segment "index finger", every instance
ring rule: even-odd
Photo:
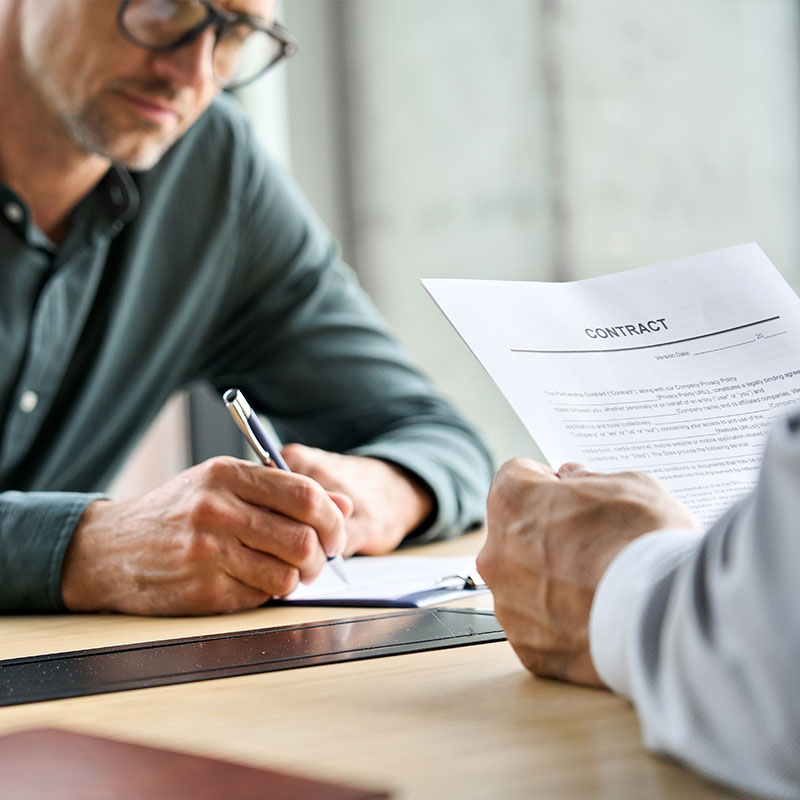
[[[338,556],[346,547],[346,537],[343,512],[324,488],[314,480],[303,475],[273,468],[267,468],[254,464],[247,464],[233,490],[240,499],[253,505],[265,507],[312,527],[317,533],[323,550],[327,556]]]

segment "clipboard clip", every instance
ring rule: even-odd
[[[440,577],[436,582],[438,588],[448,588],[469,590],[486,589],[486,584],[480,576],[474,564],[469,565],[456,574]]]

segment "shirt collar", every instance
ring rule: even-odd
[[[70,223],[70,238],[75,228],[81,229],[91,236],[112,238],[121,232],[127,223],[135,217],[139,204],[139,193],[131,174],[121,166],[113,164],[95,188],[79,202],[72,213]],[[23,199],[8,186],[0,181],[0,224],[5,224],[12,228],[31,246],[53,253],[59,249],[34,223],[29,208]]]

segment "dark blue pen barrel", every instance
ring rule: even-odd
[[[283,458],[272,443],[264,428],[261,424],[254,411],[248,419],[251,429],[261,445],[268,454],[278,468],[287,471],[291,470]]]

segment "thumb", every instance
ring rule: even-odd
[[[557,473],[558,477],[562,479],[566,479],[574,477],[583,477],[594,474],[586,468],[583,464],[576,462],[567,462],[562,464]]]
[[[312,448],[298,443],[290,443],[283,446],[281,450],[281,454],[292,471],[304,474],[308,474],[315,461],[315,456],[320,452],[316,448]]]

